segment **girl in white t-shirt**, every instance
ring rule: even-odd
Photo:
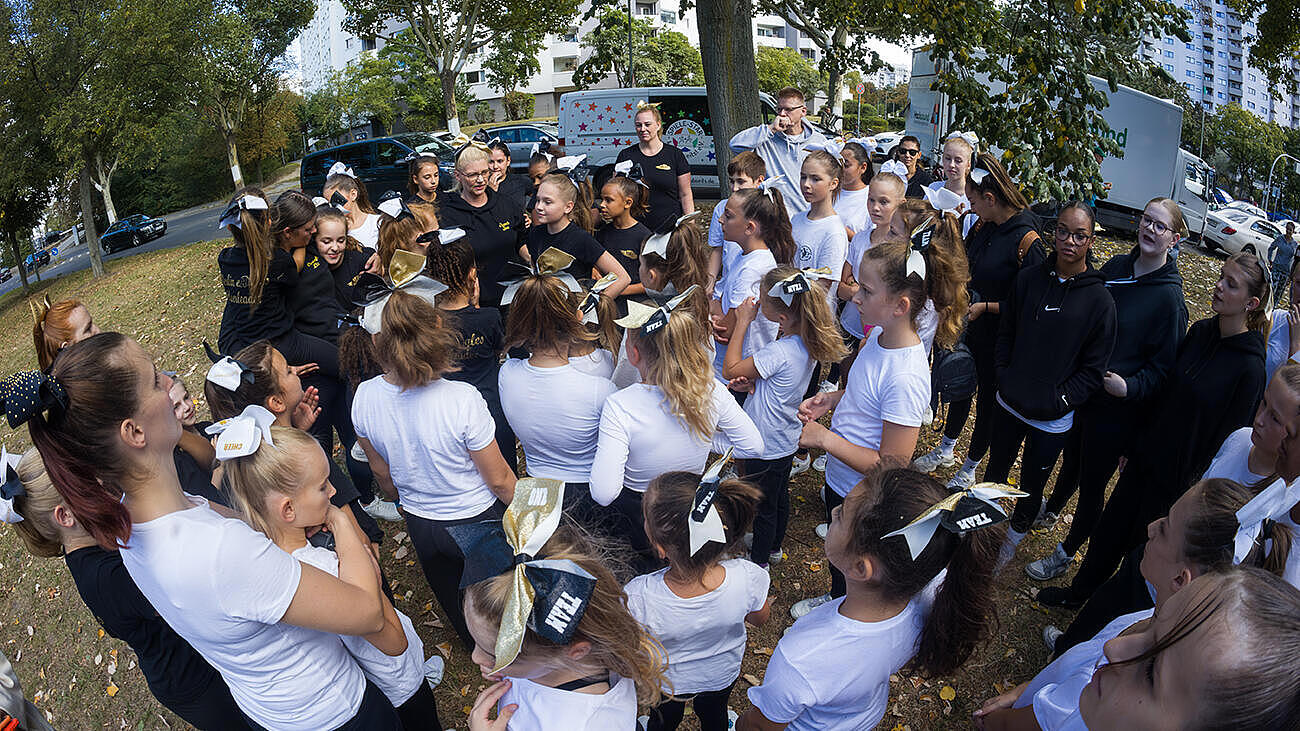
[[[481,394],[472,385],[442,378],[452,367],[456,339],[433,304],[399,289],[391,294],[382,312],[382,330],[374,336],[375,354],[385,374],[359,384],[351,411],[357,435],[379,488],[388,499],[399,499],[420,565],[438,601],[466,648],[473,645],[460,608],[459,588],[464,558],[445,531],[450,526],[500,517],[513,492],[515,479],[495,440],[495,423]]]
[[[753,422],[710,371],[702,326],[684,305],[694,292],[689,290],[658,309],[633,304],[629,317],[618,321],[627,328],[627,356],[641,376],[641,382],[614,393],[605,400],[590,481],[591,496],[600,506],[612,506],[613,535],[627,536],[638,555],[637,568],[644,572],[661,566],[650,550],[642,518],[642,496],[652,479],[671,470],[703,472],[710,450],[729,444],[743,450],[761,450],[762,438]]]
[[[834,512],[825,544],[826,558],[847,577],[848,595],[820,606],[795,622],[780,640],[765,671],[763,683],[747,691],[754,707],[738,720],[737,729],[784,728],[793,731],[820,729],[872,729],[881,721],[889,701],[889,676],[903,668],[930,677],[949,675],[964,664],[985,635],[993,609],[991,587],[993,561],[1004,530],[993,525],[1002,514],[988,502],[1002,493],[994,489],[982,495],[966,494],[944,520],[912,525],[948,498],[949,493],[935,478],[904,468],[889,468],[874,467]],[[947,528],[959,513],[980,527],[957,533]]]
[[[868,469],[885,456],[910,461],[930,399],[930,369],[916,324],[927,300],[933,300],[938,316],[936,343],[949,348],[959,337],[968,302],[965,285],[969,275],[955,218],[932,212],[907,228],[899,208],[891,222],[891,238],[867,250],[859,267],[860,279],[853,300],[863,323],[871,328],[849,372],[844,390],[817,394],[800,405],[799,413],[804,425],[799,445],[827,452],[826,487],[823,492],[828,517]],[[816,606],[844,593],[843,574],[831,565],[831,593],[797,603],[790,611],[797,618]],[[817,421],[834,409],[829,430]]]
[[[702,731],[728,731],[728,701],[740,671],[747,636],[745,624],[763,625],[770,616],[769,574],[744,558],[728,558],[752,522],[759,493],[751,484],[738,480],[714,481],[716,492],[709,492],[698,473],[668,472],[652,481],[643,503],[644,519],[654,551],[669,563],[667,568],[635,578],[625,587],[630,613],[663,645],[667,658],[664,693],[673,697],[650,710],[648,731],[673,731],[681,723],[687,701],[691,701]],[[691,516],[702,505],[696,496],[706,493],[723,529],[697,545],[704,527]]]
[[[796,247],[792,265],[801,269],[827,268],[833,273],[841,272],[847,255],[848,243],[844,222],[834,207],[839,191],[841,168],[838,160],[826,150],[817,150],[808,155],[801,166],[801,192],[810,205],[809,209],[795,214],[791,220],[791,228]],[[817,286],[828,293],[831,280],[818,280]],[[828,303],[834,304],[834,294],[826,294]]]
[[[712,303],[710,316],[717,345],[714,363],[716,374],[721,378],[726,345],[732,335],[735,321],[734,309],[748,297],[758,297],[758,285],[764,275],[778,265],[788,265],[793,262],[796,248],[781,193],[773,186],[767,185],[776,179],[768,179],[764,188],[738,191],[728,198],[722,216],[723,234],[726,240],[737,242],[742,253],[718,286]],[[760,316],[747,332],[743,344],[745,358],[776,338],[777,325]]]
[[[789,515],[789,478],[802,427],[797,410],[817,363],[842,361],[845,351],[840,333],[814,278],[795,268],[779,267],[768,272],[761,283],[758,303],[749,297],[736,310],[735,338],[728,345],[723,376],[752,385],[753,390],[743,406],[765,439],[762,451],[737,453],[741,476],[759,486],[763,496],[755,517],[750,559],[763,567],[783,559],[782,546]],[[747,358],[742,358],[740,343],[760,308],[765,318],[779,325],[779,338]]]
[[[529,476],[565,481],[566,512],[579,523],[592,528],[595,515],[588,485],[595,455],[602,408],[606,399],[617,390],[611,380],[584,372],[573,364],[571,355],[574,344],[591,341],[577,309],[572,306],[569,288],[556,277],[544,275],[525,279],[514,295],[507,322],[506,341],[508,348],[523,348],[530,352],[529,358],[509,358],[501,367],[497,380],[503,411],[523,447]]]
[[[966,193],[966,182],[974,161],[979,152],[979,137],[973,132],[952,132],[944,140],[940,163],[945,176],[944,180],[935,181],[929,185],[926,197],[936,208],[955,214],[961,222],[961,232],[963,237],[968,234],[977,217],[971,214],[971,205]]]
[[[50,478],[72,513],[101,546],[119,545],[123,563],[140,590],[161,617],[224,677],[238,706],[249,719],[266,728],[314,731],[320,729],[401,728],[396,714],[380,690],[368,682],[336,635],[376,633],[384,624],[379,574],[362,538],[343,512],[328,509],[326,521],[336,532],[342,580],[302,564],[241,521],[218,514],[205,500],[183,494],[172,457],[181,432],[168,392],[172,383],[138,343],[118,333],[102,333],[65,348],[48,373],[34,371],[15,375],[6,383],[5,402],[12,423],[27,423]]]
[[[340,569],[338,556],[320,541],[310,542],[307,535],[325,524],[333,488],[329,481],[329,458],[309,434],[293,428],[271,426],[269,432],[270,440],[263,438],[253,453],[225,461],[224,484],[245,521],[300,561],[338,577]],[[425,680],[423,644],[409,619],[384,598],[385,626],[380,632],[363,636],[342,636],[343,643],[371,682],[378,686],[396,709],[406,728],[439,727],[435,700]],[[441,657],[434,655],[440,667]]]
[[[867,188],[866,211],[868,217],[866,223],[850,240],[847,257],[844,263],[837,291],[838,299],[849,302],[858,291],[859,268],[866,250],[888,239],[891,220],[895,211],[904,200],[907,183],[905,177],[906,168],[899,163],[893,165],[886,163],[872,179]],[[847,304],[841,314],[841,324],[848,333],[859,339],[866,336],[856,307]]]
[[[464,608],[475,642],[472,658],[491,685],[477,696],[469,716],[470,731],[604,731],[637,729],[637,704],[652,705],[662,697],[664,649],[628,611],[626,596],[604,557],[586,539],[584,534],[559,520],[562,484],[525,478],[503,524],[490,526],[495,536],[466,525],[460,534],[485,550],[473,552],[473,582],[465,588]],[[521,572],[510,563],[513,546],[521,547],[526,563]],[[506,611],[517,606],[527,610],[526,622]],[[521,583],[533,591],[518,591]],[[543,584],[536,579],[548,577],[552,580]],[[495,706],[499,716],[489,719]]]
[[[841,175],[840,179],[841,187],[835,199],[835,211],[845,225],[847,239],[851,240],[857,233],[868,228],[869,215],[867,204],[869,193],[869,184],[874,175],[873,165],[868,151],[864,145],[856,141],[850,141],[845,143],[840,152]]]

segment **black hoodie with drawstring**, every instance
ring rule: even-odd
[[[1003,302],[995,353],[998,393],[1007,406],[1025,418],[1048,421],[1062,417],[1084,403],[1100,388],[1116,334],[1115,308],[1102,274],[1090,266],[1085,271],[1062,280],[1056,272],[1056,253],[1052,253],[1043,263],[1023,270],[1018,274],[1009,297]]]

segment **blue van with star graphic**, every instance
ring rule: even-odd
[[[561,96],[558,114],[560,144],[567,155],[587,155],[587,162],[596,172],[596,180],[602,180],[609,176],[620,150],[636,143],[634,120],[638,102],[657,103],[663,120],[663,141],[679,148],[685,155],[691,167],[693,188],[697,195],[716,195],[719,188],[712,126],[705,87],[643,87],[586,90],[566,93]],[[770,124],[776,115],[776,102],[770,95],[760,92],[760,105],[764,122]]]

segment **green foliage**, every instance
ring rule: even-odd
[[[1265,121],[1234,103],[1220,108],[1207,119],[1207,145],[1212,143],[1214,151],[1223,153],[1226,157],[1226,165],[1220,166],[1217,171],[1221,177],[1226,175],[1235,196],[1246,198],[1255,196],[1254,189],[1256,184],[1261,186],[1266,183],[1270,166],[1277,155],[1283,152],[1288,135],[1280,126]]]
[[[649,22],[640,18],[633,18],[631,22],[631,38],[629,39],[629,14],[624,10],[607,7],[600,10],[597,26],[582,37],[582,46],[590,51],[590,55],[578,64],[572,76],[573,82],[579,89],[585,89],[605,79],[608,75],[613,74],[620,87],[627,87],[629,51],[629,40],[633,49],[632,56],[638,84],[642,73],[648,70],[648,59],[643,51],[653,35],[653,28]]]
[[[397,115],[397,106],[399,82],[397,78],[399,66],[390,55],[365,53],[353,60],[340,72],[334,73],[329,85],[337,90],[337,108],[345,127],[354,127],[377,121],[387,130],[391,130]]]
[[[704,84],[703,67],[699,50],[690,44],[686,36],[676,31],[661,31],[645,45],[643,54],[647,67],[643,72],[638,66],[637,83],[641,86],[696,86]]]
[[[475,124],[480,125],[486,124],[495,121],[495,112],[489,104],[485,102],[477,102],[472,105],[473,120]]]
[[[534,115],[536,98],[531,94],[518,91],[510,91],[503,95],[502,102],[507,120],[529,119]]]
[[[1296,78],[1292,63],[1300,59],[1300,24],[1296,23],[1300,15],[1300,0],[1225,0],[1230,9],[1238,13],[1238,17],[1229,16],[1232,23],[1241,27],[1242,20],[1255,18],[1255,30],[1245,36],[1249,44],[1249,61],[1251,66],[1262,71],[1272,85],[1288,93],[1300,93],[1300,79]]]
[[[759,90],[775,95],[781,88],[792,86],[801,89],[811,98],[813,92],[821,86],[821,77],[816,67],[796,50],[784,47],[758,46],[755,56]]]

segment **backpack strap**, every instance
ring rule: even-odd
[[[1018,262],[1022,262],[1025,255],[1035,242],[1040,241],[1040,236],[1036,230],[1030,229],[1022,238],[1019,244],[1017,254]]]

